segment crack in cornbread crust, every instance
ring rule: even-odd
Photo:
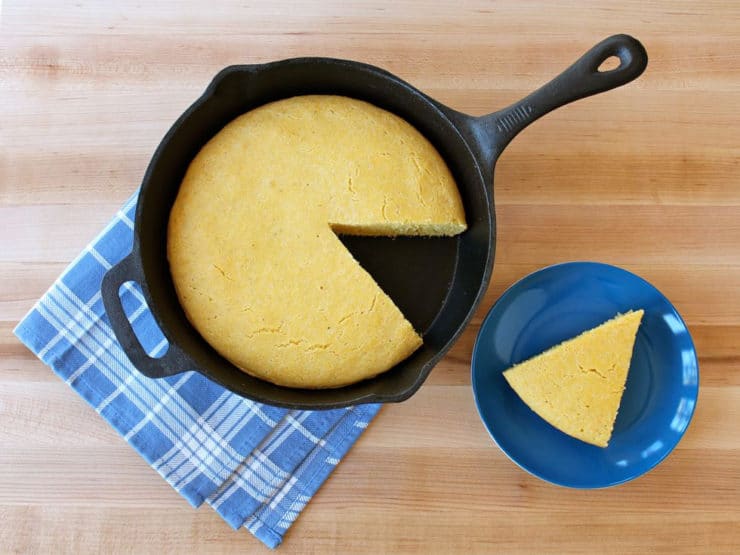
[[[368,378],[387,370],[416,351],[423,342],[409,322],[337,238],[336,233],[371,235],[455,235],[467,228],[460,198],[451,174],[435,148],[403,119],[364,102],[337,96],[301,96],[265,105],[232,121],[204,147],[189,166],[171,213],[168,237],[168,256],[177,294],[188,318],[205,339],[223,356],[248,373],[284,386],[314,388],[337,387]]]
[[[583,441],[605,448],[611,437],[630,366],[635,339],[644,311],[639,310],[618,316],[507,370],[503,374],[506,380],[520,397],[532,410],[549,423],[565,433]]]

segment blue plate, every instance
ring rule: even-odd
[[[472,357],[472,385],[479,413],[494,441],[518,465],[535,476],[555,484],[575,488],[596,488],[612,486],[634,479],[653,468],[671,452],[683,435],[693,415],[698,393],[698,364],[694,345],[684,322],[670,302],[652,285],[628,271],[605,264],[589,262],[572,262],[544,268],[523,278],[506,291],[488,313],[478,335]],[[608,448],[599,448],[570,437],[554,428],[530,410],[502,377],[504,370],[613,317],[618,313],[641,308],[646,310],[637,336],[627,383]]]

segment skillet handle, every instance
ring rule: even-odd
[[[171,342],[165,354],[159,358],[150,357],[140,343],[123,308],[119,292],[122,285],[129,281],[141,281],[133,253],[129,255],[113,267],[104,275],[101,288],[101,293],[104,306],[114,333],[124,352],[131,362],[141,373],[150,378],[160,378],[174,375],[189,370],[194,370],[195,366],[187,355]]]
[[[484,136],[493,143],[491,148],[498,155],[518,133],[535,120],[559,107],[579,99],[615,88],[628,83],[641,75],[647,66],[648,58],[645,48],[639,41],[629,35],[622,34],[609,37],[592,48],[571,66],[554,79],[522,100],[502,110],[480,118]],[[610,70],[599,71],[599,67],[608,59],[615,56],[620,60],[619,66]]]

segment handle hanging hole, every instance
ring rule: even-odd
[[[599,66],[597,72],[606,72],[614,70],[619,68],[622,64],[622,60],[616,55],[612,55],[602,62]]]

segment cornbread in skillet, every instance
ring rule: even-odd
[[[632,355],[636,335],[644,310],[637,310],[618,316],[607,322],[505,371],[503,375],[514,390],[532,410],[552,425],[567,434],[596,446],[606,447],[610,439],[624,389]]]
[[[340,96],[313,95],[294,97],[265,105],[236,118],[206,144],[190,164],[172,209],[168,232],[168,259],[179,300],[193,326],[220,354],[247,373],[286,387],[331,388],[350,384],[388,370],[419,348],[423,341],[396,306],[338,240],[336,233],[385,236],[408,235],[452,236],[467,229],[462,204],[451,172],[430,142],[402,118],[365,102]]]

